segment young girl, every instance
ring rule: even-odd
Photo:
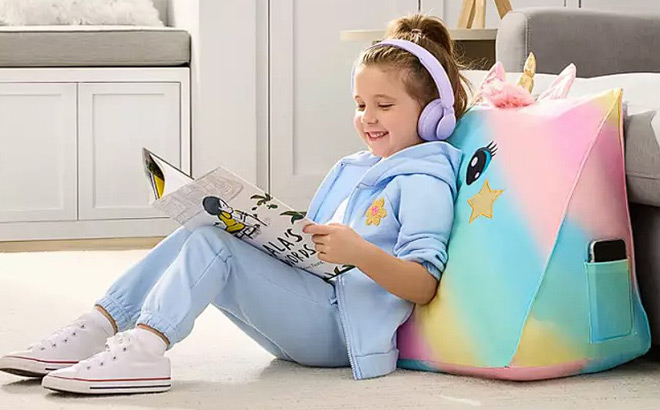
[[[369,149],[343,158],[332,168],[312,199],[307,216],[316,223],[303,228],[312,237],[321,260],[358,267],[328,282],[275,259],[216,227],[202,227],[191,232],[181,227],[166,238],[112,285],[91,311],[39,343],[0,359],[0,370],[24,376],[45,376],[41,385],[52,390],[94,394],[154,392],[170,390],[170,363],[164,352],[191,333],[195,318],[211,303],[229,317],[231,321],[276,357],[310,366],[351,367],[355,380],[385,375],[395,370],[397,361],[396,332],[411,314],[414,304],[427,304],[433,297],[447,259],[447,244],[452,225],[457,173],[461,157],[460,151],[441,140],[449,136],[468,103],[448,30],[439,19],[416,14],[390,22],[386,35],[388,41],[368,48],[357,59],[352,80],[356,106],[354,127]]]

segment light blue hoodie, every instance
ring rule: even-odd
[[[343,223],[350,226],[363,238],[391,254],[405,260],[420,262],[438,281],[447,261],[447,247],[454,217],[454,202],[457,192],[457,176],[461,159],[461,152],[446,142],[437,141],[423,143],[406,148],[387,158],[377,157],[367,151],[361,151],[343,158],[333,167],[319,187],[310,204],[306,215],[316,223],[325,224],[333,215],[339,204],[349,197]],[[414,304],[390,293],[357,268],[334,279],[337,292],[337,302],[349,352],[349,358],[355,380],[385,375],[395,370],[398,357],[396,334],[398,327],[406,321],[413,309]],[[385,213],[378,213],[380,202]]]

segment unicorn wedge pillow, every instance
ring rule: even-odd
[[[460,120],[449,141],[463,152],[453,229],[448,248],[449,258],[435,297],[428,305],[418,306],[398,332],[399,367],[516,380],[542,379],[605,370],[630,360],[646,352],[651,347],[648,321],[640,301],[634,270],[633,249],[626,191],[622,134],[621,88],[577,98],[565,98],[576,74],[574,65],[568,66],[539,98],[532,97],[534,66],[532,59],[517,85],[506,83],[500,62],[491,69],[475,95],[475,103]],[[617,260],[595,263],[589,256],[591,242],[619,237],[626,245],[626,254]]]

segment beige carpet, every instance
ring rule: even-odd
[[[605,373],[542,382],[524,383],[501,382],[431,373],[399,370],[386,377],[359,382],[353,381],[349,369],[322,369],[308,368],[277,360],[244,335],[219,312],[210,308],[198,319],[192,334],[168,353],[173,365],[174,384],[170,392],[162,394],[87,398],[53,393],[41,388],[39,383],[0,372],[0,409],[100,409],[104,408],[147,409],[384,409],[582,409],[627,409],[660,409],[660,360],[641,359]],[[0,353],[21,348],[57,329],[88,309],[118,275],[147,253],[146,249],[126,251],[50,252],[40,253],[0,253]]]

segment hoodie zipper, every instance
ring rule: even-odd
[[[337,296],[337,303],[341,324],[344,334],[345,341],[348,353],[349,363],[355,379],[361,379],[361,373],[353,359],[353,353],[348,334],[347,317],[343,307],[345,303],[343,296],[344,275],[339,275],[337,279],[337,284],[336,288]],[[352,212],[352,206],[356,199],[354,194],[358,191],[368,186],[359,180],[358,182],[349,195],[349,198],[342,223],[347,225],[347,219]],[[343,168],[346,163],[341,163],[339,168]]]
[[[339,312],[349,359],[349,363],[355,379],[360,379],[360,372],[353,359],[353,353],[349,337],[347,322],[347,317],[343,306],[345,306],[345,301],[343,297],[344,275],[339,275],[337,279],[337,287],[336,285],[338,312]],[[347,219],[350,215],[352,203],[356,200],[354,194],[362,188],[363,185],[360,181],[354,188],[349,195],[349,198],[342,223],[347,224]]]
[[[353,374],[355,379],[360,379],[360,372],[355,363],[353,359],[353,354],[351,346],[348,335],[348,328],[346,323],[347,319],[346,315],[343,308],[343,291],[339,289],[343,286],[343,275],[338,276],[338,286],[336,287],[338,311],[340,315],[340,319],[344,334],[345,341],[348,353],[349,363]],[[342,300],[341,306],[340,307],[339,299]]]

